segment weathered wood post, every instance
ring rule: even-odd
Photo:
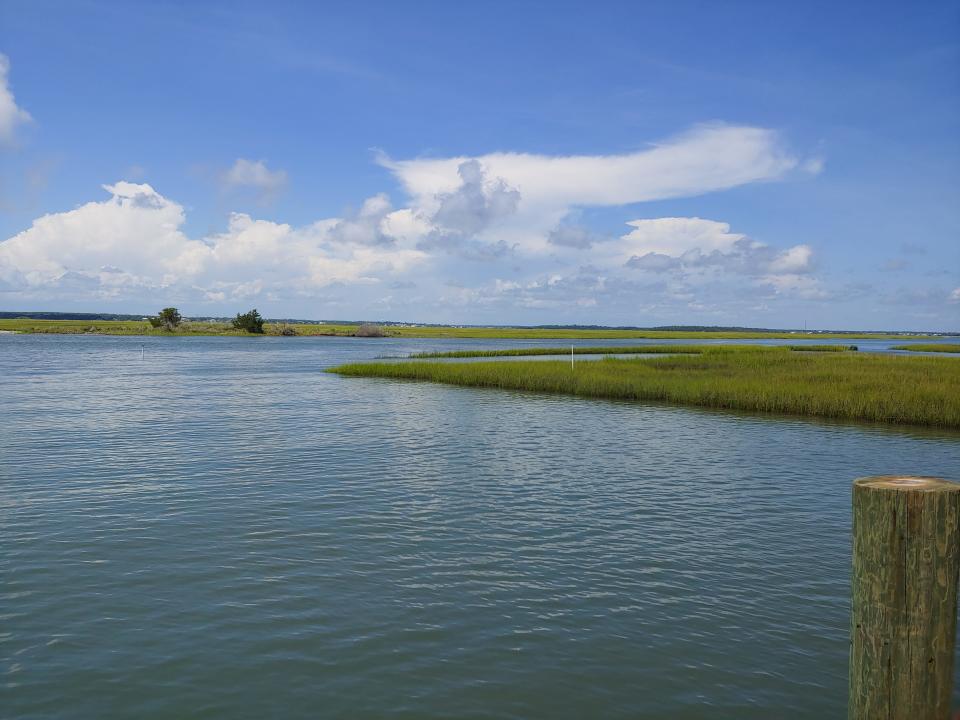
[[[848,716],[850,720],[948,720],[954,676],[954,651],[957,622],[957,592],[960,563],[960,484],[937,478],[902,476],[881,476],[855,480],[853,487],[853,553],[851,637]]]

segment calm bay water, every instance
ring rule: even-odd
[[[131,338],[6,335],[0,343],[0,716],[14,718],[585,718],[821,718],[845,716],[851,480],[859,476],[903,472],[958,477],[960,435],[377,380],[344,379],[321,372],[331,365],[380,355],[468,347],[470,341],[241,338]],[[483,341],[481,348],[539,343]]]

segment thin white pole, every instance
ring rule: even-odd
[[[571,368],[573,371],[574,367],[574,347],[575,346],[571,345]]]

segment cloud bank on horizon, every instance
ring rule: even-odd
[[[298,227],[232,212],[225,231],[194,239],[185,234],[186,208],[145,183],[118,182],[102,187],[111,197],[35,219],[31,227],[0,243],[0,292],[18,297],[127,300],[172,297],[201,306],[329,295],[329,288],[355,286],[390,293],[392,288],[416,284],[425,302],[527,305],[562,309],[568,303],[591,308],[608,292],[647,291],[661,302],[685,302],[699,287],[746,283],[762,294],[792,293],[815,298],[824,293],[813,274],[813,252],[807,244],[780,249],[752,240],[721,221],[693,217],[641,218],[629,221],[630,230],[613,237],[594,237],[567,221],[577,207],[627,205],[665,198],[691,196],[784,177],[803,163],[785,150],[777,133],[765,129],[716,125],[703,127],[639,152],[624,155],[556,157],[513,153],[437,159],[392,160],[383,156],[378,161],[396,175],[410,202],[396,210],[385,193],[367,199],[353,216],[320,219]],[[287,182],[286,172],[269,170],[264,162],[240,158],[222,175],[224,185],[274,193]],[[446,283],[449,264],[486,263],[486,280],[471,287]],[[520,264],[527,272],[522,282],[497,277],[497,265]]]

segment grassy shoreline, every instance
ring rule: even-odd
[[[491,357],[508,357],[554,355],[666,354],[699,354],[711,352],[752,351],[765,349],[763,345],[731,345],[668,345],[610,346],[559,348],[541,348],[535,347],[486,350],[465,350],[415,353],[409,356],[412,359],[445,359]],[[786,345],[781,347],[798,352],[838,352],[855,351],[857,346],[841,345]]]
[[[891,349],[915,352],[929,352],[952,353],[960,353],[960,343],[947,343],[937,344],[931,343],[929,344],[913,344],[892,346]]]
[[[659,358],[606,359],[579,363],[572,369],[566,361],[502,361],[459,363],[437,363],[426,361],[348,364],[327,371],[344,376],[416,380],[466,386],[544,392],[596,398],[660,401],[674,404],[765,413],[787,414],[955,429],[960,428],[960,364],[949,358],[866,355],[855,353],[794,353],[781,348],[768,348],[754,352],[718,351],[696,355],[672,355]]]
[[[866,339],[937,339],[928,335],[893,335],[881,333],[816,333],[709,331],[677,331],[594,329],[562,329],[507,327],[382,326],[386,337],[409,338],[505,339],[660,339],[664,340],[679,339],[843,339],[847,340]],[[24,318],[0,319],[0,330],[22,333],[65,334],[141,335],[150,336],[248,336],[247,332],[235,330],[229,323],[186,321],[174,332],[152,328],[147,321],[113,320],[37,320]],[[289,323],[267,323],[264,328],[267,335],[279,335],[285,329],[291,329],[299,336],[353,336],[359,325]]]
[[[9,331],[28,334],[83,334],[172,337],[181,336],[227,336],[256,337],[247,331],[235,329],[229,322],[214,322],[185,321],[173,331],[154,328],[146,321],[112,320],[38,320],[18,318],[14,319],[0,319],[0,331]],[[355,333],[359,326],[265,323],[264,334],[278,336],[287,328],[293,329],[298,335],[337,336],[349,336]]]

